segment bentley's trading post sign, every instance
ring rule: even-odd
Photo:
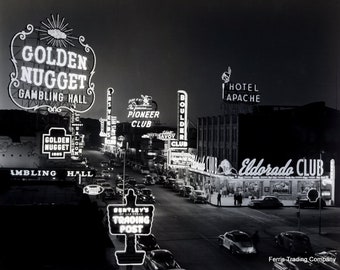
[[[72,29],[70,29],[64,19],[53,15],[38,27],[28,24],[25,30],[14,35],[10,44],[11,58],[14,67],[14,71],[10,75],[11,80],[8,87],[9,96],[16,105],[21,108],[27,110],[47,109],[50,112],[59,112],[66,110],[83,113],[89,110],[94,103],[95,99],[94,84],[92,80],[96,64],[96,58],[93,50],[89,45],[84,43],[86,39],[82,36],[76,37],[72,35]]]
[[[128,195],[125,196],[126,205],[118,204],[109,204],[107,207],[108,222],[110,234],[117,235],[126,235],[125,247],[126,247],[124,251],[116,251],[115,254],[118,265],[139,265],[143,264],[145,257],[145,251],[136,251],[136,235],[147,235],[151,233],[154,210],[154,206],[146,204],[140,205],[136,205],[136,196],[133,190],[129,189]]]

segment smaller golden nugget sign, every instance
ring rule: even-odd
[[[143,264],[145,257],[145,251],[136,251],[136,235],[147,235],[151,233],[154,210],[154,206],[146,204],[140,205],[136,205],[136,196],[133,189],[129,189],[128,193],[125,197],[126,205],[109,204],[107,207],[107,211],[110,234],[117,235],[125,235],[126,239],[125,244],[126,247],[124,251],[116,251],[115,254],[118,265],[139,265]]]
[[[50,128],[48,134],[43,134],[42,141],[42,153],[44,154],[48,154],[48,158],[51,159],[65,159],[65,154],[70,153],[71,153],[71,135],[67,135],[65,129],[63,128]]]

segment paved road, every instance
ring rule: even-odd
[[[238,269],[271,269],[272,265],[269,261],[269,257],[289,256],[288,253],[274,246],[274,235],[281,231],[297,229],[297,219],[296,215],[297,209],[288,207],[277,210],[257,210],[246,207],[230,207],[220,208],[207,204],[194,204],[188,200],[158,185],[151,186],[156,198],[156,211],[152,231],[156,236],[161,247],[171,250],[181,266],[187,269],[201,270]],[[319,211],[311,209],[301,210],[301,230],[310,235],[315,251],[320,251],[326,248],[340,248],[340,231],[339,208],[327,208],[322,211],[322,231],[329,233],[325,236],[318,236],[318,229]],[[260,240],[258,245],[259,255],[251,257],[241,257],[232,255],[226,250],[217,245],[217,236],[232,229],[240,229],[251,234],[255,231],[259,230]],[[141,181],[142,175],[127,168],[126,172],[130,175],[135,177],[137,181]]]

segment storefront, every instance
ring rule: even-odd
[[[327,205],[334,205],[335,178],[334,167],[335,169],[334,160],[330,161],[330,170],[329,174],[323,173],[323,169],[313,175],[308,174],[294,175],[289,175],[294,173],[293,170],[287,170],[293,166],[286,166],[284,173],[284,166],[273,171],[272,175],[248,175],[251,173],[241,173],[245,170],[240,169],[238,173],[226,175],[217,170],[212,172],[207,172],[207,166],[202,167],[196,166],[196,168],[189,168],[188,171],[187,183],[197,189],[205,191],[208,199],[211,204],[217,204],[217,194],[221,193],[222,197],[221,201],[222,205],[234,205],[234,194],[241,194],[243,199],[243,205],[247,205],[248,201],[255,198],[260,198],[264,196],[276,196],[286,205],[294,205],[297,198],[303,198],[307,196],[307,192],[312,188],[319,190],[321,185],[322,196]],[[282,173],[273,173],[274,171]],[[270,168],[269,164],[266,168]]]

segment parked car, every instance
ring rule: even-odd
[[[149,174],[150,172],[149,167],[147,166],[142,166],[140,169],[140,173],[143,174]]]
[[[111,178],[113,175],[111,171],[107,170],[102,170],[101,175],[102,177],[107,178]]]
[[[146,175],[143,179],[143,183],[146,185],[154,185],[155,183],[155,179],[150,175]]]
[[[155,237],[153,234],[148,234],[150,235],[143,235],[137,236],[137,245],[138,249],[144,250],[145,251],[149,251],[153,250],[160,249],[160,246],[159,246]]]
[[[277,198],[274,196],[265,196],[261,199],[254,199],[249,202],[248,205],[251,208],[279,208],[283,206],[282,202]]]
[[[310,241],[309,237],[304,233],[299,231],[285,231],[287,232],[282,232],[279,234],[275,236],[275,241],[276,245],[282,248],[287,250],[292,254],[306,254],[308,255],[313,254],[313,250]]]
[[[316,199],[318,200],[315,202],[310,202],[308,198],[305,198],[301,199],[297,199],[294,206],[299,207],[300,204],[300,208],[314,208],[318,209],[319,207],[320,199]],[[322,208],[326,207],[326,203],[322,198],[321,200],[321,208]]]
[[[180,269],[180,267],[176,260],[175,260],[173,255],[169,250],[163,249],[156,249],[158,250],[153,250],[145,257],[144,266],[147,270],[156,270],[175,269]]]
[[[96,185],[101,185],[103,183],[107,182],[107,180],[103,178],[95,178],[94,181],[94,183],[98,184]]]
[[[201,190],[193,190],[190,195],[189,198],[189,199],[195,203],[199,202],[200,203],[207,203],[207,196],[205,192]]]
[[[163,186],[166,188],[172,189],[173,186],[175,181],[177,180],[173,178],[166,178],[166,179]]]
[[[101,167],[105,168],[109,166],[109,162],[104,161],[103,160],[100,164]]]
[[[104,191],[106,189],[112,188],[111,184],[108,182],[103,182],[105,183],[101,183],[100,185],[103,189],[104,187]]]
[[[151,189],[145,188],[141,188],[143,189],[140,189],[138,194],[137,197],[137,202],[140,203],[155,203],[155,197],[152,193]]]
[[[238,230],[233,230],[218,236],[218,244],[226,248],[233,254],[256,254],[257,252],[255,247],[252,241],[250,236],[246,233],[242,231]]]
[[[299,261],[290,262],[289,260],[277,260],[279,261],[273,263],[273,265],[272,270],[339,270],[340,268],[339,259],[340,261],[339,252],[336,250],[328,250],[330,251],[325,251],[317,253],[312,256],[313,260],[307,262],[303,261],[303,260],[299,262]]]
[[[166,179],[166,176],[162,175],[158,175],[156,179],[156,184],[160,184],[163,185]]]
[[[181,189],[179,193],[181,196],[185,197],[189,197],[191,193],[194,189],[195,188],[189,185],[184,185]]]
[[[126,195],[128,192],[129,188],[133,188],[128,184],[122,185],[124,184],[120,183],[116,185],[116,194],[122,196],[123,194],[123,186],[124,188],[124,194]]]
[[[145,184],[141,184],[137,183],[134,187],[135,193],[137,196],[139,194],[141,189],[146,188],[146,185]]]
[[[105,200],[109,200],[114,199],[116,194],[114,189],[112,187],[104,189],[103,193],[102,194],[102,199]]]
[[[184,185],[184,181],[182,180],[176,180],[173,185],[172,189],[174,190],[172,191],[179,192],[180,190]]]

